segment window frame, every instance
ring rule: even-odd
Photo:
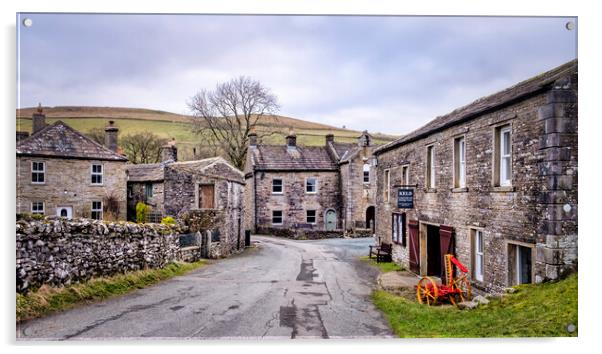
[[[91,178],[90,183],[91,181],[91,185],[100,186],[104,185],[104,165],[101,163],[92,163],[90,168]],[[100,166],[100,172],[95,172],[94,169],[95,166]],[[100,183],[98,182],[94,182],[94,177],[99,177],[100,179]]]
[[[153,183],[151,182],[145,182],[144,187],[144,193],[145,201],[147,201],[152,198],[153,198],[154,192],[153,187]],[[150,190],[150,194],[149,196],[149,192]]]
[[[317,194],[318,192],[318,178],[316,177],[307,177],[305,180],[305,193],[308,194]],[[311,179],[315,180],[314,181],[314,191],[308,191],[308,185],[309,187],[308,181]]]
[[[403,184],[407,186],[410,184],[409,179],[409,164],[405,164],[401,166],[401,178],[402,184]]]
[[[99,220],[103,220],[103,203],[102,201],[94,200],[92,201],[91,202],[91,211],[90,215],[91,219]],[[99,203],[100,207],[98,208],[94,208],[95,204],[94,206],[95,203]],[[94,213],[98,213],[99,218],[95,218],[94,215]]]
[[[386,169],[384,170],[385,178],[385,182],[386,186],[385,191],[385,202],[388,203],[389,203],[390,199],[390,190],[391,178],[390,169]]]
[[[283,225],[284,218],[284,214],[282,210],[272,210],[271,221],[271,225],[273,225],[278,226]],[[276,212],[280,212],[280,221],[279,223],[275,223],[274,220],[275,216],[274,213]]]
[[[484,282],[485,266],[485,251],[484,253],[485,243],[483,230],[477,229],[473,229],[473,279],[480,282]],[[479,250],[479,240],[480,242],[481,250]]]
[[[427,151],[426,155],[426,185],[427,189],[436,189],[436,180],[435,175],[436,177],[435,164],[435,152],[434,145],[430,145],[426,147]]]
[[[499,145],[498,149],[499,169],[499,186],[512,186],[512,130],[510,125],[506,125],[499,128]],[[504,141],[504,136],[507,132],[508,140],[508,151],[505,155],[504,150],[505,146]],[[505,165],[504,162],[507,161],[509,171],[509,175],[506,175]]]
[[[46,162],[44,161],[31,161],[31,183],[41,185],[46,184]],[[44,178],[42,182],[32,180],[34,179],[34,174],[36,175],[40,175]],[[43,170],[34,170],[34,164],[41,164],[43,168],[41,169]]]
[[[454,139],[454,160],[454,188],[466,188],[466,140],[465,136],[459,136]]]
[[[316,225],[317,223],[317,210],[313,209],[310,209],[306,210],[306,222],[307,224]],[[313,217],[314,221],[312,222],[309,221],[310,215],[309,217],[309,212],[313,212],[314,213]]]
[[[391,234],[393,243],[400,245],[405,248],[407,247],[407,218],[406,213],[393,212],[392,215],[392,227]]]
[[[371,182],[370,169],[370,165],[369,163],[365,163],[364,162],[362,172],[363,170],[363,182],[364,184],[368,184]]]
[[[30,205],[30,210],[31,214],[44,215],[45,215],[45,202],[43,201],[32,201]],[[40,204],[42,205],[41,212],[40,210],[34,211],[34,204]]]
[[[284,194],[284,179],[282,178],[272,178],[271,189],[272,194],[275,194],[280,195]],[[275,181],[278,180],[280,181],[280,190],[279,192],[275,192],[274,189],[274,181]]]

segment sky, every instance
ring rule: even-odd
[[[183,114],[190,114],[186,103],[198,90],[214,88],[216,84],[243,75],[259,81],[277,96],[281,115],[352,129],[391,134],[405,134],[454,109],[562,64],[577,57],[577,28],[568,31],[566,23],[576,18],[342,16],[156,15],[80,14],[21,14],[18,21],[28,18],[34,23],[29,27],[18,23],[18,107],[76,105],[148,108]]]

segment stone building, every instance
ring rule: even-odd
[[[361,230],[366,231],[366,225],[374,225],[367,218],[366,212],[373,218],[374,194],[375,187],[370,156],[373,148],[370,135],[365,131],[359,138],[357,143],[336,143],[332,134],[326,135],[324,146],[297,146],[296,137],[293,133],[286,137],[286,145],[269,145],[257,144],[257,136],[253,132],[248,136],[250,141],[245,170],[246,187],[245,194],[245,202],[247,213],[245,228],[254,232],[296,237],[302,235],[306,237],[321,237],[336,233],[340,235],[347,230],[355,232]]]
[[[469,268],[473,286],[486,291],[498,291],[507,286],[555,279],[577,266],[577,61],[572,61],[561,66],[467,105],[435,119],[417,130],[395,141],[375,149],[377,172],[376,234],[381,242],[393,243],[393,260],[421,275],[442,276],[442,254],[453,253]]]
[[[16,168],[17,172],[16,207],[18,213],[30,213],[50,216],[55,215],[68,218],[83,217],[97,219],[117,218],[123,221],[126,217],[126,185],[125,166],[128,158],[116,152],[118,128],[111,121],[105,132],[105,147],[99,144],[60,121],[47,125],[41,107],[33,116],[33,133],[27,137],[22,132],[16,147]],[[108,205],[116,205],[111,210],[107,210]]]
[[[188,217],[191,212],[211,219],[204,226],[213,233],[212,256],[224,256],[244,248],[244,231],[242,227],[244,218],[243,196],[245,183],[242,172],[230,165],[227,161],[220,157],[191,161],[178,162],[175,145],[169,145],[163,148],[163,162],[155,164],[127,165],[129,219],[135,220],[135,205],[141,201],[151,206],[155,221],[159,222],[163,216],[171,216],[179,219]]]

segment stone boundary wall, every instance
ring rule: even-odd
[[[53,217],[49,217],[41,220],[17,220],[16,225],[16,290],[21,293],[44,284],[57,285],[65,285],[86,280],[92,277],[105,276],[148,268],[159,268],[179,259],[184,252],[180,251],[177,227],[159,224],[140,224],[120,222],[106,222],[88,219],[79,219],[69,220]]]
[[[296,229],[292,228],[290,229],[286,228],[258,228],[257,234],[268,235],[299,240],[312,240],[336,238],[356,238],[373,237],[372,233],[370,229],[357,229],[352,232],[345,233],[343,230],[337,230],[331,231],[306,229],[300,228]]]

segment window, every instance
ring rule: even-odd
[[[145,192],[145,200],[147,201],[151,198],[153,197],[153,186],[152,182],[146,182],[144,186]]]
[[[386,169],[388,170],[385,170],[385,201],[388,202],[389,202],[390,196],[390,170]]]
[[[44,202],[32,202],[31,205],[31,213],[33,214],[37,214],[44,215],[45,211],[44,210]]]
[[[473,276],[475,280],[480,281],[484,281],[484,241],[483,232],[480,230],[473,230],[473,262],[474,260],[473,269]]]
[[[392,224],[392,238],[393,242],[397,243],[402,245],[402,247],[406,247],[406,213],[399,214],[397,213],[393,213]]]
[[[313,177],[311,177],[306,179],[306,193],[316,193],[317,191],[317,179]]]
[[[408,184],[409,186],[409,166],[407,165],[403,166],[402,167],[402,177],[401,175],[402,180],[402,184],[407,186]]]
[[[102,220],[103,213],[102,206],[102,202],[100,201],[92,201],[91,216],[92,219],[101,220]]]
[[[45,182],[45,162],[38,162],[34,161],[33,163],[32,161],[32,169],[31,167],[32,175],[32,183],[39,184],[44,184]]]
[[[91,167],[91,183],[97,185],[102,185],[103,183],[103,166],[99,164],[93,164]]]
[[[494,139],[494,150],[495,148],[494,156],[494,186],[512,186],[512,160],[511,156],[512,152],[511,137],[511,126],[509,125],[496,128]]]
[[[465,140],[463,136],[454,140],[454,188],[466,188],[466,172],[465,149]]]
[[[306,222],[310,224],[316,224],[316,210],[307,210],[306,213]]]
[[[366,183],[370,183],[370,164],[366,163],[363,166],[363,182]]]
[[[426,179],[427,189],[431,189],[435,188],[435,171],[434,152],[434,148],[433,146],[429,146],[428,148],[427,146],[427,168],[426,175],[427,173]]]
[[[533,247],[525,245],[513,244],[509,243],[508,246],[509,274],[509,281],[510,285],[527,284],[532,283],[532,263]]]
[[[272,193],[275,194],[282,194],[283,192],[283,183],[282,179],[273,179],[272,182]]]
[[[272,225],[282,225],[283,223],[283,214],[281,210],[273,210],[272,213]]]

